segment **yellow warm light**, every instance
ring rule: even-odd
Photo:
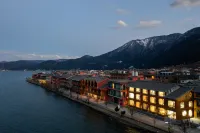
[[[150,94],[153,95],[155,95],[155,91],[154,90],[150,90]]]
[[[176,119],[176,112],[169,110],[167,110],[167,114],[169,118]]]
[[[152,76],[152,79],[155,79],[155,76]]]
[[[180,104],[180,108],[184,108],[184,102],[181,102]]]
[[[112,85],[113,90],[115,86],[113,82]]]
[[[188,113],[184,110],[183,112],[182,110],[182,116],[186,116],[187,114]]]
[[[132,87],[130,87],[129,90],[130,92],[134,92],[134,88]]]
[[[134,98],[134,93],[129,93],[129,98],[135,99]]]
[[[140,88],[136,88],[136,92],[140,92]]]
[[[142,108],[140,106],[140,102],[136,102],[136,107],[138,108]]]
[[[188,114],[190,118],[191,116],[192,118],[193,112],[192,114],[192,110],[189,110]]]
[[[166,110],[163,108],[159,108],[159,114],[164,115],[166,115]]]
[[[155,104],[156,102],[156,98],[154,97],[150,97],[150,102]]]
[[[175,101],[173,101],[169,100],[168,103],[168,107],[175,108]]]
[[[145,103],[143,103],[143,109],[147,110],[148,109],[148,105]]]
[[[139,100],[140,100],[140,95],[138,94],[136,94],[136,99]]]
[[[157,94],[161,97],[164,97],[165,95],[165,93],[164,92],[160,92]]]
[[[161,99],[160,97],[159,101],[159,105],[164,105],[164,99]]]
[[[152,105],[150,105],[150,111],[152,112],[156,112],[156,107]]]
[[[148,96],[143,95],[143,101],[147,102],[148,100]]]
[[[134,106],[134,101],[133,100],[129,100],[129,105]]]
[[[193,102],[191,101],[189,101],[189,107],[193,107]]]
[[[148,94],[148,93],[147,89],[143,89],[143,94]]]

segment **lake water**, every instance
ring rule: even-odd
[[[40,87],[30,84],[25,81],[25,78],[31,76],[32,72],[16,71],[9,71],[7,72],[0,72],[0,133],[135,133],[142,132],[146,133],[146,131],[135,129],[117,122],[111,118],[87,107],[78,103],[69,100],[55,94],[51,92],[46,91]]]

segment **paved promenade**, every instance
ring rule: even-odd
[[[99,110],[100,108],[104,114],[107,110],[109,115],[110,113],[114,114],[122,120],[131,122],[128,124],[132,123],[138,125],[145,124],[143,123],[148,124],[149,127],[145,127],[148,129],[151,128],[155,128],[151,130],[154,131],[155,131],[156,127],[158,130],[157,130],[159,133],[164,132],[169,132],[169,128],[168,124],[163,121],[149,116],[139,112],[135,111],[133,111],[133,115],[131,115],[130,111],[126,108],[125,107],[120,109],[120,111],[116,112],[115,112],[114,108],[115,110],[116,105],[111,104],[107,104],[106,106],[105,102],[101,101],[98,101],[94,99],[90,98],[89,100],[89,104],[87,105],[91,105],[95,107],[94,109],[96,109],[97,106]],[[70,96],[72,99],[73,100],[80,101],[84,101],[86,104],[88,100],[89,99],[85,96],[82,96],[78,95],[75,93],[71,93],[68,91],[64,91],[60,90],[62,91],[64,96],[69,98]],[[171,131],[174,133],[182,133],[182,132],[179,126],[173,125],[172,124],[170,132]],[[187,133],[200,133],[200,129],[190,128],[188,130],[187,128]],[[122,118],[120,112],[123,110],[127,112],[126,113]]]

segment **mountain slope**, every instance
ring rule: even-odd
[[[36,63],[31,62],[21,63],[17,62],[6,65],[7,69],[29,69],[25,67],[31,68],[48,69],[119,69],[128,68],[131,66],[138,68],[150,68],[154,67],[154,68],[166,66],[171,65],[176,65],[186,63],[191,63],[195,62],[200,61],[200,27],[197,27],[183,34],[177,33],[168,35],[151,37],[150,38],[133,40],[114,50],[96,57],[86,55],[80,58],[76,59],[63,60],[57,61],[53,60]],[[0,65],[1,68],[1,62]]]

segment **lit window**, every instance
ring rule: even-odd
[[[155,79],[155,76],[152,76],[152,79]]]
[[[139,100],[140,100],[140,95],[138,94],[136,94],[136,99]]]
[[[193,112],[192,114],[192,110],[189,110],[188,114],[190,118],[191,116],[192,118]]]
[[[148,91],[145,89],[143,89],[143,94],[148,94]]]
[[[164,99],[161,99],[160,97],[159,101],[159,105],[164,105]]]
[[[134,98],[134,93],[129,93],[129,98],[135,99]]]
[[[168,103],[168,107],[175,108],[175,101],[173,101],[169,100]]]
[[[137,108],[141,108],[140,103],[141,102],[136,102],[136,106]]]
[[[115,86],[113,82],[112,85],[113,90]]]
[[[134,106],[134,101],[133,100],[129,100],[129,105]]]
[[[150,105],[150,111],[152,112],[156,112],[156,106]]]
[[[156,94],[154,90],[150,90],[150,94],[153,95],[155,95]]]
[[[140,88],[136,88],[136,92],[140,92]]]
[[[154,97],[150,97],[150,102],[156,104],[156,98]]]
[[[132,87],[130,87],[129,90],[130,92],[134,92],[134,88]]]
[[[166,110],[163,108],[159,108],[159,114],[162,115],[166,115]]]
[[[148,100],[148,96],[143,95],[143,101],[147,102]]]
[[[160,97],[164,97],[165,96],[165,92],[158,92],[158,94]]]
[[[187,115],[187,111],[183,110],[185,111],[182,111],[182,116],[186,116]]]
[[[148,109],[148,105],[145,103],[143,103],[143,109],[147,110]]]
[[[184,108],[184,102],[181,102],[180,104],[180,108]]]
[[[176,119],[176,112],[169,110],[167,110],[167,115],[169,118]]]
[[[189,107],[193,107],[193,102],[191,101],[189,101]]]

